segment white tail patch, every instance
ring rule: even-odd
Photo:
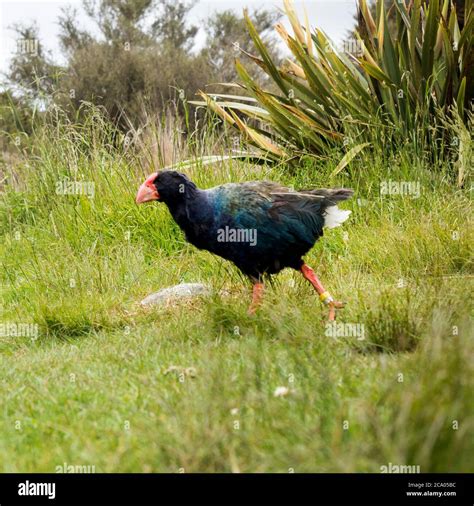
[[[324,226],[328,228],[334,228],[340,226],[343,222],[347,220],[352,211],[348,210],[343,210],[339,209],[337,205],[334,205],[326,208],[324,219]]]

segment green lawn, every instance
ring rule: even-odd
[[[83,145],[63,131],[60,138],[38,139],[34,155],[15,168],[16,183],[7,185],[2,202],[2,323],[38,324],[38,339],[4,334],[0,339],[0,472],[55,472],[58,465],[95,466],[95,472],[269,472],[379,471],[384,464],[420,466],[420,471],[474,471],[474,346],[470,316],[472,285],[472,209],[467,192],[451,186],[442,170],[436,171],[407,155],[385,159],[370,153],[351,163],[351,170],[330,178],[338,157],[296,171],[286,167],[270,169],[234,162],[187,170],[201,186],[265,177],[296,186],[346,186],[356,188],[356,197],[343,205],[354,212],[344,226],[328,232],[306,258],[334,296],[348,302],[337,322],[359,326],[365,335],[330,336],[326,313],[309,285],[296,272],[283,272],[268,289],[263,309],[252,318],[246,312],[251,290],[232,265],[186,244],[163,205],[134,206],[133,197],[142,177],[130,161],[92,134]],[[143,310],[138,302],[151,292],[182,282],[209,282],[216,292],[212,298],[172,304],[165,308]],[[66,176],[95,182],[95,197],[56,195],[55,183]],[[380,195],[380,183],[387,180],[420,182],[421,196]],[[277,387],[286,387],[286,395],[274,396]]]

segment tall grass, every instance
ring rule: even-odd
[[[185,171],[203,188],[230,181],[268,178],[297,187],[348,186],[357,190],[347,207],[354,212],[343,228],[328,231],[306,258],[332,292],[348,303],[337,323],[364,326],[364,340],[352,335],[329,335],[324,308],[297,273],[284,271],[269,288],[263,307],[254,319],[246,314],[250,288],[231,264],[188,246],[163,205],[135,206],[135,191],[149,169],[136,132],[127,146],[96,110],[91,110],[83,125],[70,122],[60,114],[38,131],[17,155],[20,163],[9,167],[1,203],[2,322],[38,324],[39,338],[6,335],[0,336],[2,391],[0,451],[2,471],[54,471],[57,464],[94,465],[98,471],[312,471],[379,471],[382,464],[419,465],[422,471],[474,471],[472,433],[473,349],[468,312],[472,290],[472,229],[468,191],[453,188],[441,172],[435,175],[409,146],[390,156],[381,150],[363,154],[351,163],[351,168],[335,174],[341,151],[299,167],[254,165],[231,160],[204,167],[199,159]],[[214,288],[214,297],[147,310],[137,304],[146,294],[182,281],[205,281]],[[383,195],[379,188],[388,180],[420,183],[420,195]],[[67,180],[94,183],[94,196],[57,194],[57,182]],[[215,137],[203,135],[186,149],[186,155],[215,153]],[[278,386],[289,388],[286,397],[273,396]]]

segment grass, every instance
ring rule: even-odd
[[[470,313],[472,286],[472,208],[467,191],[452,186],[446,165],[434,170],[405,151],[391,156],[367,151],[334,179],[330,175],[340,159],[339,155],[292,170],[284,165],[273,169],[229,161],[209,168],[197,165],[187,172],[203,187],[231,181],[267,178],[295,186],[347,186],[355,188],[356,196],[344,206],[354,212],[342,228],[329,231],[306,258],[333,294],[349,303],[337,322],[363,326],[365,340],[349,335],[329,336],[325,310],[298,273],[284,271],[268,289],[264,305],[255,318],[246,315],[250,294],[248,285],[231,264],[188,246],[163,205],[135,206],[133,197],[144,175],[137,158],[114,144],[112,130],[95,116],[84,127],[63,123],[36,133],[32,148],[25,148],[14,168],[10,166],[2,202],[2,322],[37,323],[39,338],[0,336],[1,363],[0,470],[6,472],[53,472],[61,465],[94,465],[96,472],[325,472],[379,472],[382,465],[419,465],[421,471],[474,471],[474,415],[474,350]],[[146,310],[137,303],[149,293],[182,281],[205,281],[215,288],[215,296]],[[66,178],[95,182],[95,197],[56,194],[55,183]],[[420,197],[380,195],[380,183],[387,180],[420,182]],[[287,396],[273,396],[280,386],[288,387]]]

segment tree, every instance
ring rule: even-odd
[[[255,53],[255,47],[248,31],[244,18],[231,10],[217,11],[208,19],[205,28],[207,35],[207,43],[204,53],[218,75],[220,81],[227,82],[236,81],[238,77],[235,68],[235,58],[241,56],[241,50],[251,53]],[[281,17],[281,13],[257,9],[251,15],[253,21],[265,44],[274,58],[277,58],[275,40],[272,34],[274,26]],[[256,72],[256,76],[261,75],[260,71]]]
[[[103,106],[113,121],[126,125],[130,120],[135,123],[139,122],[145,107],[158,111],[163,109],[170,100],[177,98],[179,90],[183,89],[185,96],[192,96],[197,89],[204,85],[210,73],[203,58],[198,55],[192,55],[188,50],[193,46],[197,28],[187,24],[186,17],[193,4],[168,0],[86,0],[83,5],[88,18],[97,25],[100,35],[96,36],[79,28],[77,11],[69,8],[63,11],[59,19],[61,49],[67,61],[63,68],[53,65],[47,55],[40,51],[37,55],[26,54],[13,58],[9,74],[10,83],[32,97],[37,97],[40,93],[74,113],[84,101]],[[38,39],[37,27],[18,28],[20,37]],[[127,118],[124,122],[124,112]]]
[[[46,53],[42,45],[39,40],[38,29],[36,23],[29,26],[15,25],[13,28],[16,34],[17,49],[11,61],[8,76],[9,81],[19,93],[25,95],[31,99],[37,99],[53,92],[60,68],[51,61],[50,55]]]
[[[11,84],[22,89],[25,95],[36,97],[40,94],[74,114],[84,101],[102,106],[113,121],[127,128],[130,121],[137,126],[143,120],[144,112],[162,112],[170,102],[179,104],[178,110],[184,111],[184,99],[192,99],[197,90],[205,87],[207,83],[235,77],[234,59],[239,53],[233,49],[233,41],[248,52],[254,49],[242,18],[231,11],[215,14],[208,23],[206,48],[194,52],[198,27],[188,22],[189,13],[195,3],[183,0],[84,0],[84,9],[90,21],[98,26],[99,36],[79,27],[77,10],[69,9],[63,10],[59,20],[60,31],[59,40],[66,62],[62,68],[52,63],[50,56],[41,51],[35,56],[29,54],[21,55],[13,59],[9,74]],[[259,28],[267,33],[278,17],[265,11],[255,11],[254,16]],[[37,27],[22,28],[21,36],[38,39]],[[269,35],[265,40],[272,46]]]
[[[196,2],[184,2],[180,0],[175,1],[171,0],[162,0],[161,5],[161,15],[152,23],[152,35],[168,50],[173,47],[176,50],[189,51],[192,47],[199,28],[196,25],[188,26],[186,19],[189,12],[194,6]]]

